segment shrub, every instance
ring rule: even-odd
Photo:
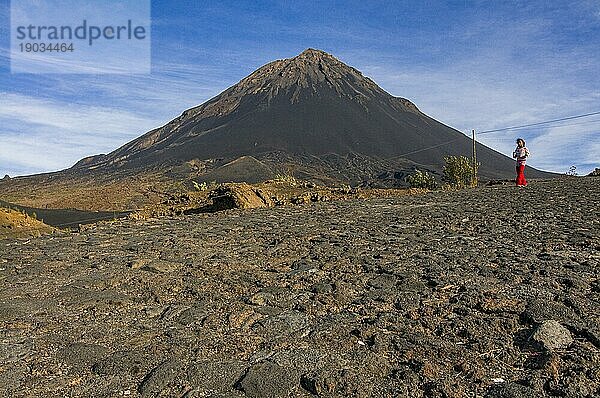
[[[444,175],[443,179],[449,185],[454,188],[458,188],[473,187],[477,185],[477,181],[475,177],[475,171],[471,159],[464,156],[448,156],[444,158],[445,164],[443,169]]]
[[[193,184],[196,191],[206,191],[208,188],[208,184],[205,182],[201,182],[203,183],[199,184],[195,181],[192,181]]]
[[[437,187],[437,183],[433,175],[429,174],[427,171],[423,172],[417,169],[415,173],[406,177],[406,180],[412,188],[417,188],[434,189]]]
[[[286,183],[292,185],[297,185],[298,181],[297,180],[293,175],[287,173],[285,174],[277,174],[274,179],[277,182]]]

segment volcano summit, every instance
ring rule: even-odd
[[[224,164],[250,155],[271,170],[281,168],[284,164],[291,165],[304,177],[327,177],[354,183],[390,172],[401,175],[417,167],[440,173],[444,155],[470,155],[471,141],[463,134],[425,115],[410,100],[392,96],[360,72],[321,50],[308,49],[295,57],[268,63],[220,94],[201,105],[187,110],[180,116],[163,126],[147,133],[107,155],[97,156],[76,166],[85,169],[144,168],[156,166],[173,166],[194,160],[201,162],[210,159],[218,159]],[[513,176],[513,165],[511,159],[482,145],[478,145],[478,155],[481,162],[480,172],[483,177],[500,178]],[[540,172],[530,170],[531,177],[542,176]]]
[[[71,207],[90,210],[113,210],[136,209],[150,203],[179,183],[193,190],[193,182],[261,182],[282,174],[327,185],[347,184],[368,187],[394,187],[406,185],[405,177],[420,169],[441,177],[445,155],[471,155],[472,141],[464,134],[435,120],[422,112],[409,100],[391,95],[359,71],[322,50],[308,49],[295,57],[268,63],[215,97],[196,107],[187,110],[166,125],[150,131],[110,153],[85,157],[68,170],[1,181],[0,186],[6,201],[37,207]],[[513,160],[483,145],[477,144],[480,179],[512,179],[514,171]],[[533,178],[548,177],[552,175],[528,167],[527,176]]]

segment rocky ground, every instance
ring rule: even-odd
[[[0,243],[0,392],[8,397],[209,397],[545,397],[597,397],[600,393],[600,219],[600,177],[533,181],[526,190],[504,185],[454,192],[435,192],[422,195],[314,203],[306,206],[286,206],[101,224],[79,232]]]
[[[419,188],[401,189],[353,188],[349,186],[335,187],[320,186],[310,182],[301,182],[293,178],[289,181],[281,180],[271,180],[255,184],[237,183],[211,184],[205,189],[170,195],[168,199],[156,204],[147,206],[130,214],[128,218],[137,219],[145,219],[150,218],[212,212],[234,209],[245,209],[291,205],[304,205],[315,202],[392,197],[420,194],[428,190]]]

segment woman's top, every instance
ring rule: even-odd
[[[526,161],[526,159],[530,154],[527,148],[525,147],[517,147],[513,153],[513,158],[517,159],[516,160],[517,165],[525,165]]]

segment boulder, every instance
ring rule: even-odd
[[[138,386],[138,391],[142,397],[158,396],[166,387],[177,379],[182,368],[182,363],[177,360],[166,360],[149,372],[140,383]]]
[[[533,340],[546,350],[551,351],[567,348],[573,341],[572,337],[569,331],[558,322],[555,320],[547,320],[538,325],[532,336]]]
[[[239,383],[241,389],[245,392],[246,396],[254,398],[264,398],[269,397],[274,398],[291,396],[293,392],[299,384],[299,377],[294,370],[284,368],[270,361],[265,361],[252,366]]]
[[[232,183],[222,185],[213,190],[209,195],[213,202],[212,209],[214,211],[218,211],[237,208],[247,209],[251,208],[272,207],[273,203],[269,196],[263,191],[257,188],[253,188],[249,184],[243,183]]]
[[[535,391],[529,387],[513,382],[508,383],[502,383],[494,385],[487,392],[484,397],[487,398],[527,398],[536,396]]]

